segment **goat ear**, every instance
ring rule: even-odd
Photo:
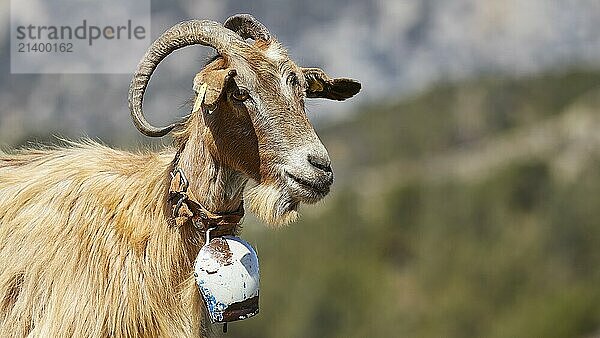
[[[195,78],[193,87],[196,92],[200,95],[199,89],[205,84],[203,102],[199,102],[211,110],[215,109],[218,101],[225,96],[230,86],[235,85],[235,81],[233,79],[237,73],[235,69],[221,69],[217,70],[213,70],[205,73],[198,73]]]
[[[308,98],[324,98],[341,101],[350,98],[359,92],[361,88],[361,84],[356,80],[345,78],[338,78],[332,79],[322,70],[318,68],[303,68],[302,70],[308,85],[306,93]]]

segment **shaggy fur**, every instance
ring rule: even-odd
[[[129,337],[134,336],[191,337],[200,335],[202,308],[199,295],[191,273],[193,260],[199,248],[198,236],[191,227],[177,228],[168,223],[165,209],[170,166],[175,151],[156,153],[129,153],[115,150],[90,142],[63,149],[22,151],[18,154],[0,157],[0,270],[0,337],[30,336],[39,337],[81,336],[92,337],[106,336]]]

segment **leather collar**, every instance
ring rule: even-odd
[[[175,166],[173,170],[170,174],[171,178],[168,201],[171,212],[171,217],[174,219],[177,226],[181,226],[190,221],[199,230],[204,231],[211,229],[211,236],[214,237],[226,235],[235,235],[239,232],[244,214],[243,200],[236,211],[224,213],[215,213],[210,211],[197,201],[191,197],[188,191],[189,183],[182,169]]]

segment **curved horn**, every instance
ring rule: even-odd
[[[268,41],[271,37],[269,32],[267,28],[250,14],[238,14],[228,18],[224,24],[224,27],[229,29],[235,32],[239,35],[244,39],[251,38],[256,41],[261,40]]]
[[[179,124],[175,123],[163,128],[154,127],[145,119],[142,107],[144,94],[151,76],[158,65],[164,58],[174,51],[189,45],[199,44],[215,48],[220,55],[230,55],[247,45],[240,37],[216,22],[205,20],[190,20],[178,24],[170,28],[152,43],[139,64],[130,84],[129,95],[129,108],[133,122],[137,129],[146,136],[155,137],[163,137]]]

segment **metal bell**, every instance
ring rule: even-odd
[[[257,254],[249,243],[235,236],[226,236],[210,239],[208,230],[206,243],[201,249],[195,261],[195,276],[197,284],[207,306],[212,323],[225,323],[248,318],[258,314],[259,285],[259,267]]]

